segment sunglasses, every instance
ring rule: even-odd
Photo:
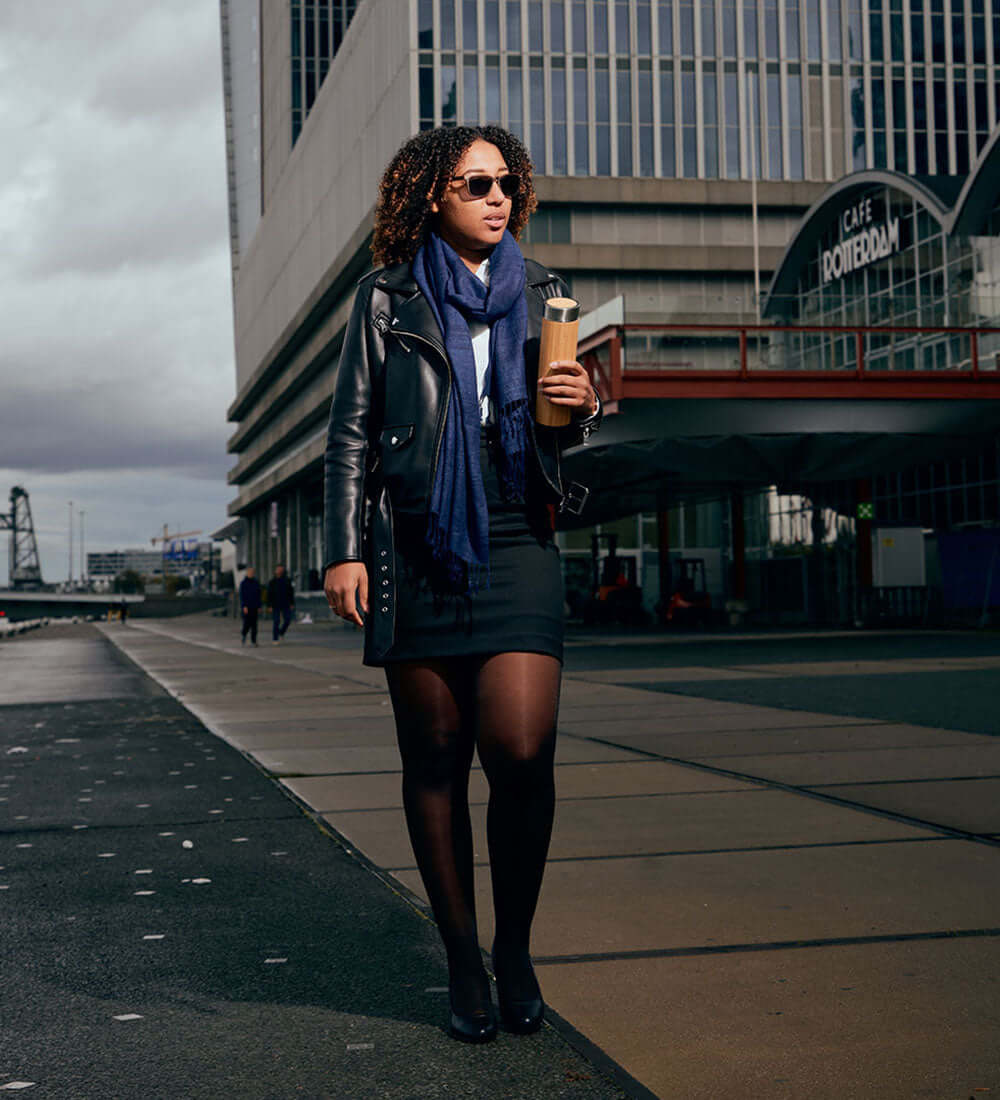
[[[486,197],[492,189],[494,182],[498,184],[503,195],[510,199],[519,192],[521,180],[520,175],[509,173],[501,176],[475,175],[451,177],[453,182],[463,181],[470,197],[478,199]]]

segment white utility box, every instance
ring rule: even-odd
[[[926,567],[923,529],[918,527],[875,528],[872,533],[873,580],[875,587],[926,587]]]

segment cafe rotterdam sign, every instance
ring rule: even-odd
[[[838,221],[842,239],[836,244],[822,252],[821,259],[822,278],[824,285],[898,252],[900,248],[900,228],[898,216],[876,223],[872,210],[873,199],[869,197],[849,207],[840,214]]]

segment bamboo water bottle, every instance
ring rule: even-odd
[[[579,320],[579,302],[570,298],[552,298],[545,301],[540,341],[538,376],[540,380],[548,374],[553,362],[564,360],[575,360],[576,354]],[[551,427],[560,427],[569,423],[571,416],[569,408],[553,404],[538,391],[535,420],[541,425]]]

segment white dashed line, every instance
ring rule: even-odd
[[[249,841],[249,837],[237,837],[232,839],[232,843],[243,843]]]
[[[273,958],[266,958],[264,961],[265,964],[282,964],[287,963],[288,959],[287,957],[277,957]]]
[[[106,859],[109,858],[114,858],[117,854],[113,852],[105,852],[103,853],[98,853],[98,858]]]
[[[145,1018],[142,1015],[134,1013],[129,1013],[127,1014],[116,1015],[112,1018],[118,1021],[132,1021]]]
[[[23,1081],[12,1081],[0,1086],[0,1091],[9,1090],[11,1091],[24,1089],[34,1087],[36,1083]]]
[[[153,869],[136,869],[133,873],[137,875],[147,875],[153,873]]]
[[[155,891],[151,890],[139,890],[134,892],[135,896],[151,896],[155,894]]]
[[[191,880],[193,884],[209,884],[212,880],[209,878],[196,878]]]
[[[165,938],[165,934],[147,934],[142,937],[144,941],[161,940]]]
[[[175,833],[171,831],[167,831],[163,832],[159,832],[158,836],[163,837],[170,837],[175,835]]]

